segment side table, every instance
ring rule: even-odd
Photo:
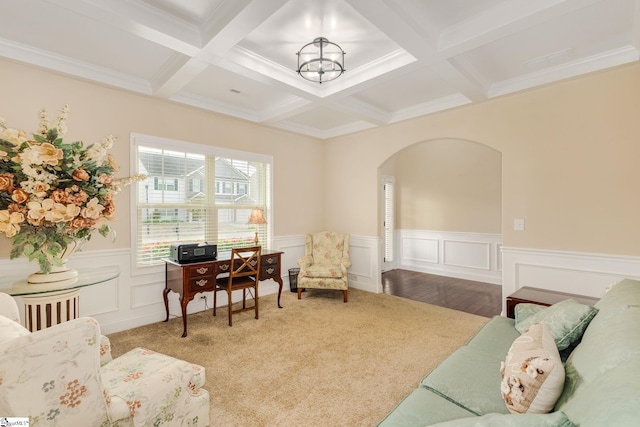
[[[119,270],[112,267],[102,267],[89,269],[78,269],[78,277],[74,279],[47,283],[28,283],[25,278],[14,277],[0,280],[0,291],[13,296],[20,296],[24,303],[24,323],[26,328],[33,332],[79,317],[79,295],[81,288],[112,280],[120,275]]]
[[[506,298],[506,313],[508,318],[515,318],[515,305],[522,303],[531,303],[545,306],[549,306],[566,299],[573,299],[582,304],[593,305],[599,300],[598,298],[555,291],[529,287],[522,287]]]

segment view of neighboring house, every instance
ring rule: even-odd
[[[141,147],[138,153],[139,172],[146,175],[146,179],[139,184],[139,206],[138,219],[147,243],[161,246],[163,251],[167,250],[172,241],[198,241],[223,242],[228,239],[253,240],[254,230],[249,228],[247,222],[252,208],[261,204],[253,195],[257,192],[262,180],[258,168],[250,162],[198,154],[171,152]],[[207,181],[207,175],[216,177],[213,182]],[[208,173],[207,168],[214,168],[213,173]],[[219,231],[225,229],[224,235]]]

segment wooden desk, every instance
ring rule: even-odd
[[[549,306],[566,299],[573,299],[582,304],[593,305],[600,299],[597,298],[561,292],[528,287],[523,287],[518,290],[506,298],[506,305],[507,317],[511,318],[515,318],[515,306],[520,303],[531,303],[545,306]]]
[[[228,273],[230,266],[230,252],[218,254],[218,260],[185,264],[181,264],[165,258],[165,287],[163,294],[166,312],[165,323],[169,318],[168,292],[173,291],[179,294],[183,321],[183,337],[187,337],[187,316],[186,312],[188,303],[193,300],[196,294],[214,290],[217,275]],[[259,277],[260,281],[272,279],[279,284],[277,304],[281,308],[280,301],[283,285],[281,274],[281,256],[283,252],[266,250],[261,252],[261,268]]]

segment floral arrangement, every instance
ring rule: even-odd
[[[119,169],[109,152],[116,138],[110,136],[85,148],[83,142],[64,143],[63,138],[67,130],[66,124],[69,108],[65,104],[53,126],[49,123],[45,109],[40,114],[40,124],[37,132],[30,137],[25,131],[8,128],[0,117],[0,232],[12,240],[11,260],[24,255],[31,261],[37,259],[42,273],[49,273],[52,266],[62,266],[60,257],[71,243],[90,240],[94,231],[98,231],[102,236],[115,235],[108,222],[115,218],[114,196],[126,185],[144,178],[139,175],[121,179],[113,178]]]

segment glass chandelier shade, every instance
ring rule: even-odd
[[[312,42],[303,46],[298,53],[298,66],[297,71],[300,76],[309,81],[320,83],[333,80],[340,76],[345,71],[344,64],[344,58],[345,52],[336,44],[323,37],[317,37]]]

